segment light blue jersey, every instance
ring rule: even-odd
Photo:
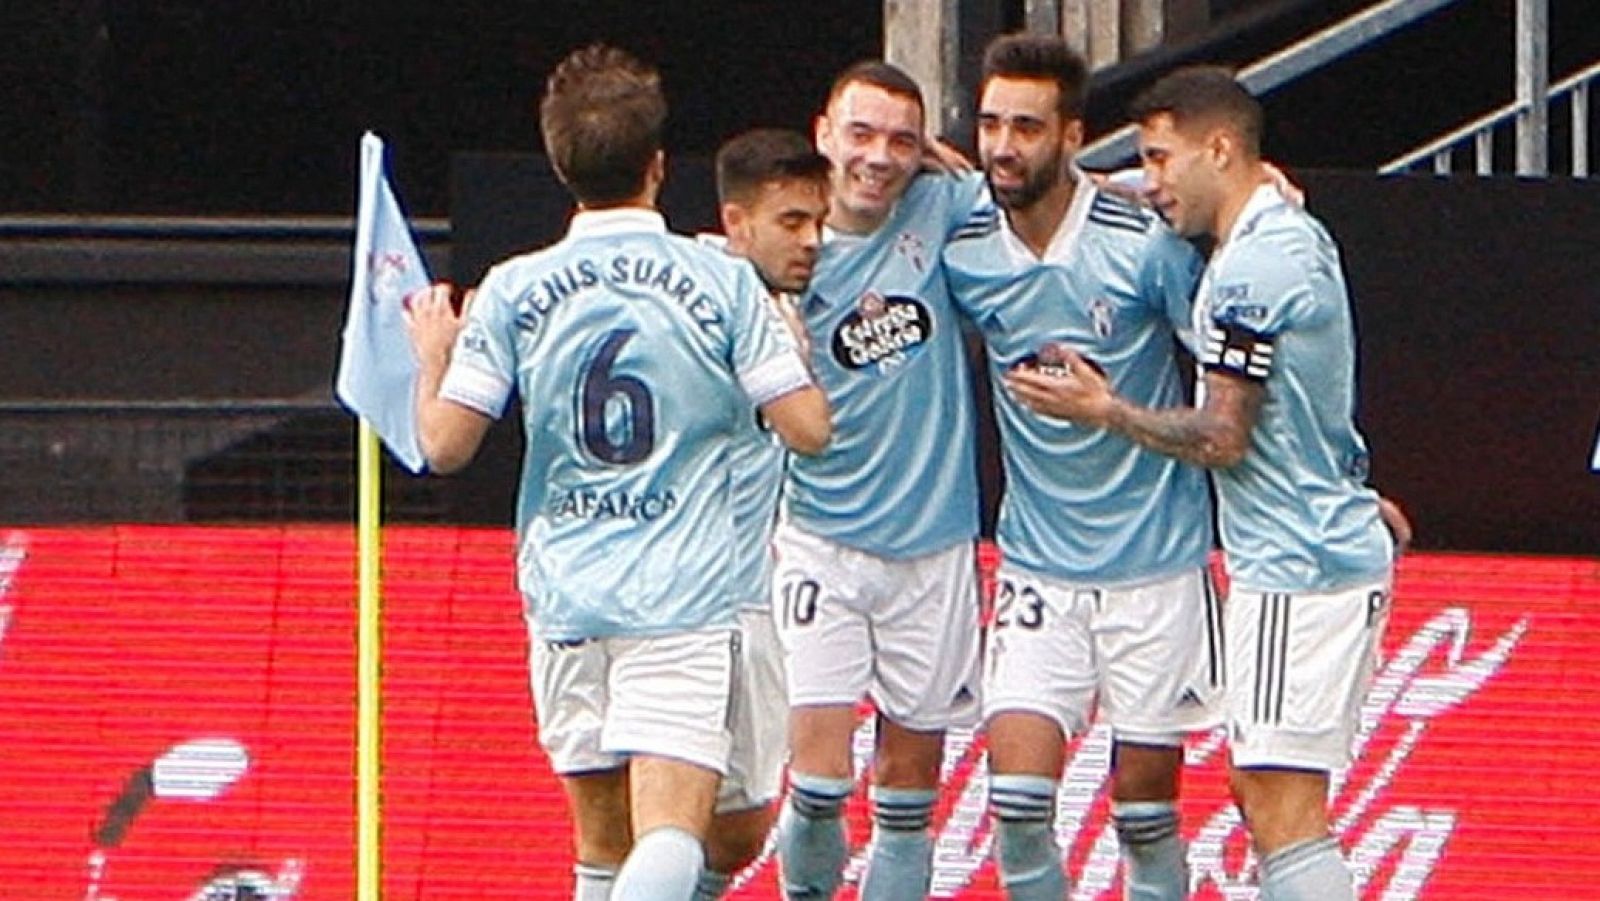
[[[1059,365],[1058,347],[1074,350],[1102,368],[1117,392],[1145,406],[1172,407],[1184,402],[1174,350],[1175,321],[1187,329],[1191,298],[1202,264],[1194,250],[1141,207],[1100,190],[1081,176],[1071,204],[1041,260],[1010,229],[1004,216],[975,219],[966,236],[951,243],[944,256],[955,300],[977,325],[985,339],[1006,479],[997,527],[997,541],[1008,564],[1074,583],[1111,584],[1149,581],[1203,565],[1212,543],[1210,502],[1204,472],[1107,430],[1083,427],[1029,411],[1004,385],[1003,376],[1014,367]]]
[[[765,290],[750,265],[666,232],[659,213],[634,209],[578,213],[566,238],[550,248],[497,265],[484,280],[457,345],[440,396],[497,417],[514,390],[521,397],[527,442],[518,501],[518,580],[535,634],[543,640],[646,636],[733,625],[738,597],[731,580],[735,542],[729,452],[731,437],[753,417],[753,408],[810,382],[789,334],[764,301]]]
[[[740,600],[740,609],[765,612],[771,610],[771,585],[774,562],[771,544],[785,471],[787,452],[759,414],[753,410],[736,431],[730,447],[729,458],[732,471],[732,499],[736,544],[731,583]],[[695,237],[702,245],[726,252],[726,237],[716,234],[700,234]],[[777,303],[768,291],[767,302]],[[792,301],[792,294],[783,296]]]
[[[1353,421],[1356,398],[1354,333],[1350,305],[1336,245],[1321,225],[1308,214],[1285,202],[1272,187],[1256,190],[1206,270],[1195,304],[1196,333],[1202,336],[1201,365],[1265,384],[1265,396],[1247,453],[1237,467],[1215,470],[1222,541],[1234,582],[1250,589],[1324,592],[1381,578],[1392,564],[1392,542],[1380,518],[1376,494],[1364,484],[1368,471],[1368,450]]]
[[[782,444],[758,414],[752,411],[736,431],[731,444],[729,458],[732,471],[732,499],[736,546],[732,582],[742,610],[771,611],[771,585],[774,562],[771,544],[784,476],[787,453]]]
[[[834,439],[823,455],[793,459],[785,499],[786,517],[801,529],[844,545],[884,557],[902,559],[938,552],[976,537],[978,508],[974,443],[975,416],[963,339],[940,260],[947,240],[984,200],[982,179],[926,175],[915,178],[884,224],[870,235],[828,235],[802,309],[813,342],[812,366],[834,412]]]

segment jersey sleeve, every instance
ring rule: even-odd
[[[440,397],[457,403],[496,419],[502,415],[513,390],[516,370],[514,308],[503,271],[496,268],[486,277],[468,311],[465,323],[453,349],[451,360],[440,388]]]
[[[731,363],[740,385],[753,404],[760,406],[813,383],[811,376],[799,354],[794,338],[767,297],[766,290],[750,265],[741,260],[737,267],[731,309]]]
[[[981,234],[993,230],[998,222],[999,211],[990,196],[984,174],[980,170],[956,175],[926,175],[922,177],[940,179],[946,195],[946,227],[945,232],[947,241],[972,236],[971,232],[975,229]]]
[[[1218,371],[1264,383],[1271,372],[1277,342],[1282,335],[1304,325],[1312,306],[1312,286],[1305,270],[1290,254],[1276,253],[1272,248],[1256,246],[1228,260],[1215,275],[1199,360],[1206,371]]]
[[[1142,297],[1155,307],[1157,313],[1166,317],[1176,332],[1182,337],[1192,329],[1192,302],[1204,263],[1192,245],[1162,226],[1146,246],[1141,264],[1140,279]]]

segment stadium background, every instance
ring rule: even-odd
[[[436,271],[470,279],[486,259],[559,227],[562,205],[540,169],[530,110],[542,73],[573,43],[606,36],[661,61],[677,109],[671,139],[681,155],[667,203],[679,228],[710,224],[705,157],[720,139],[751,123],[804,125],[833,70],[882,46],[875,4],[681,3],[242,4],[16,2],[0,13],[15,50],[0,61],[6,151],[0,161],[0,605],[0,895],[10,898],[184,899],[211,885],[220,897],[353,897],[354,591],[352,427],[328,398],[348,270],[348,226],[312,217],[350,213],[358,132],[372,126],[389,138],[396,184],[419,220]],[[1422,550],[1402,563],[1383,676],[1368,697],[1369,734],[1333,808],[1371,898],[1585,897],[1600,880],[1600,808],[1587,787],[1599,755],[1600,478],[1585,469],[1597,422],[1596,186],[1576,181],[1378,179],[1359,171],[1506,98],[1509,2],[1470,2],[1269,98],[1269,150],[1294,170],[1343,241],[1363,331],[1363,422],[1378,452],[1375,476],[1417,519]],[[385,645],[385,897],[395,898],[563,897],[570,858],[562,804],[534,744],[507,530],[517,437],[503,429],[468,478],[416,481],[388,471]],[[981,740],[954,736],[940,816],[937,895],[981,897],[995,889],[982,810]],[[1243,838],[1227,809],[1215,737],[1192,746],[1184,815],[1206,898],[1248,894]],[[1105,735],[1076,742],[1058,824],[1083,897],[1111,897],[1115,849],[1104,818]],[[1245,59],[1358,3],[1293,4],[1255,29],[1216,33],[1097,75],[1097,128],[1153,69],[1179,58]],[[1599,28],[1583,3],[1552,4],[1552,71],[1600,58]],[[753,873],[744,897],[771,897],[771,866]],[[95,58],[81,39],[100,24],[113,52]],[[1018,3],[990,8],[990,27],[1016,25]],[[990,444],[985,474],[991,506],[997,479]]]

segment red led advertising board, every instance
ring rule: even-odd
[[[110,527],[0,531],[0,895],[7,899],[191,900],[354,898],[355,545],[349,528],[293,526],[274,528]],[[1338,780],[1331,812],[1367,899],[1600,898],[1600,654],[1600,561],[1419,554],[1402,562],[1382,666],[1367,698],[1357,763]],[[406,527],[385,531],[383,729],[383,882],[385,899],[563,898],[570,895],[571,841],[559,791],[536,745],[525,672],[526,639],[512,582],[510,534],[496,530]],[[1183,810],[1196,898],[1254,898],[1254,868],[1236,812],[1226,799],[1224,745],[1210,734],[1190,743]],[[944,796],[936,818],[935,897],[994,897],[981,736],[962,733],[949,737]],[[1118,898],[1115,838],[1106,818],[1107,734],[1099,728],[1073,743],[1056,820],[1078,898]],[[775,898],[773,864],[765,860],[746,875],[734,897]],[[864,798],[852,804],[857,872],[867,834]],[[871,747],[865,725],[857,747]]]

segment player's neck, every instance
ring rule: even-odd
[[[1075,196],[1076,184],[1072,176],[1066,175],[1035,202],[1024,208],[1006,210],[1006,216],[1012,231],[1036,257],[1043,257],[1066,215]]]
[[[647,198],[642,196],[618,202],[590,203],[578,202],[578,211],[587,212],[616,211],[627,210],[644,210],[653,212],[658,211],[653,197]]]
[[[577,198],[579,211],[638,210],[658,211],[656,204],[659,193],[660,180],[647,175],[641,190],[631,197],[600,202],[588,202]]]
[[[830,209],[827,220],[827,226],[834,231],[854,235],[868,235],[878,230],[888,220],[888,212],[881,215],[861,214],[835,203]]]
[[[1244,209],[1254,195],[1257,188],[1269,180],[1259,161],[1253,161],[1223,176],[1224,182],[1222,199],[1218,206],[1212,233],[1219,247],[1226,243]]]

